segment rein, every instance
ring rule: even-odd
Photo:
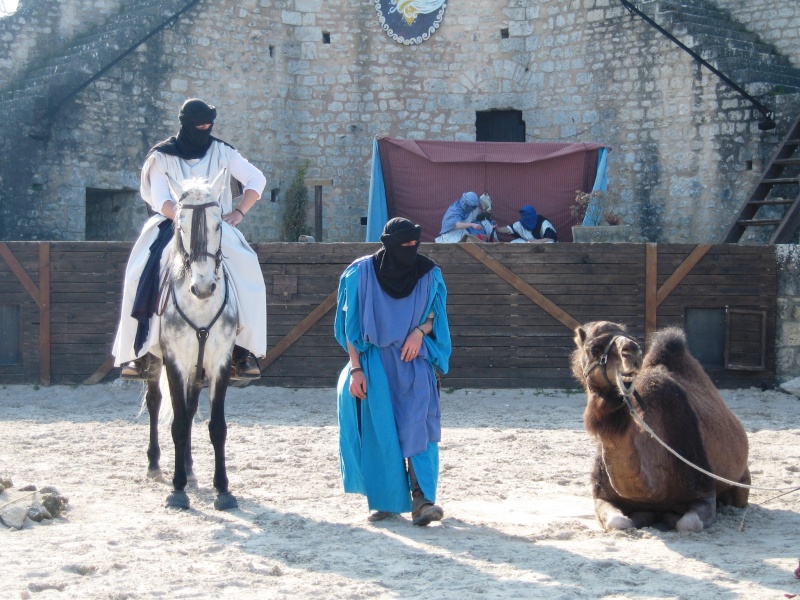
[[[183,312],[178,304],[174,289],[174,286],[170,285],[170,292],[172,296],[174,307],[187,324],[195,331],[199,346],[195,377],[196,381],[201,381],[205,379],[205,371],[202,365],[203,363],[205,345],[208,338],[210,330],[222,314],[228,302],[229,292],[228,279],[227,274],[223,274],[225,285],[225,298],[220,308],[208,326],[204,327],[199,327],[192,322],[187,315]]]
[[[662,440],[658,436],[644,421],[635,410],[630,397],[636,393],[635,391],[629,393],[623,394],[623,402],[627,405],[632,416],[655,440],[674,456],[686,464],[698,471],[712,478],[730,485],[753,490],[772,491],[800,491],[800,486],[777,488],[761,487],[744,484],[727,479],[716,475],[702,468],[683,457],[670,447]]]

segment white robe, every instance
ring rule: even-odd
[[[236,344],[248,350],[260,358],[266,354],[267,338],[267,312],[266,290],[258,258],[242,234],[236,228],[222,222],[222,242],[223,264],[232,285],[230,290],[237,302],[239,321]],[[266,184],[263,174],[231,147],[219,142],[213,142],[211,148],[202,159],[188,161],[158,152],[152,153],[146,160],[142,170],[140,191],[143,199],[158,212],[169,197],[164,187],[167,173],[178,181],[199,177],[212,181],[226,165],[231,175],[243,184],[246,189],[253,189],[260,195]],[[112,352],[116,367],[149,352],[161,357],[159,344],[160,318],[155,315],[151,320],[148,338],[138,354],[134,354],[134,344],[138,323],[131,315],[138,284],[149,255],[149,247],[157,237],[159,224],[167,218],[158,213],[146,222],[132,250],[126,269],[120,321]],[[230,186],[225,186],[220,200],[223,214],[233,211],[233,200]],[[170,258],[170,245],[161,256],[161,275],[166,271]]]

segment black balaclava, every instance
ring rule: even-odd
[[[186,159],[198,159],[204,157],[213,141],[221,141],[211,135],[214,122],[217,115],[216,108],[197,98],[193,98],[184,102],[179,113],[179,119],[181,126],[178,134],[167,139],[154,146],[149,153],[156,151]],[[196,126],[211,123],[212,127],[204,130],[197,129]]]
[[[182,153],[182,158],[202,158],[211,145],[211,133],[217,113],[215,107],[209,105],[199,99],[188,99],[180,109],[179,118],[181,127],[177,137],[176,145]],[[209,123],[213,125],[207,129],[201,130],[195,126]]]
[[[411,294],[420,278],[433,269],[436,264],[426,257],[418,254],[419,241],[421,236],[421,227],[404,218],[397,217],[390,220],[385,226],[380,239],[383,247],[373,255],[373,263],[378,281],[382,289],[393,298],[404,298]],[[417,241],[414,246],[401,246],[408,241]]]

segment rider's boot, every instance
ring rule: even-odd
[[[254,379],[258,379],[261,375],[261,371],[256,358],[254,354],[239,346],[234,346],[231,367],[231,380]]]

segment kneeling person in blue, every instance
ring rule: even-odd
[[[441,417],[436,370],[445,374],[450,366],[451,342],[446,307],[446,288],[440,269],[434,262],[417,253],[422,229],[406,219],[394,218],[387,223],[381,237],[382,247],[375,254],[360,258],[347,267],[340,279],[335,326],[336,340],[348,351],[349,359],[338,380],[338,409],[341,470],[345,492],[365,494],[371,513],[368,520],[376,521],[399,513],[412,512],[412,523],[422,526],[443,519],[443,510],[435,504],[439,467],[438,443],[441,439]]]

